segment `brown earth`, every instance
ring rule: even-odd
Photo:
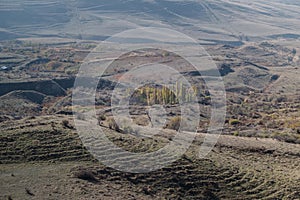
[[[82,145],[72,125],[72,119],[58,114],[58,116],[46,116],[21,120],[17,123],[9,121],[1,124],[1,147],[0,151],[1,185],[1,199],[120,199],[295,199],[299,198],[300,150],[300,145],[281,142],[270,139],[260,139],[229,136],[221,136],[217,144],[210,154],[204,159],[198,159],[198,148],[205,135],[200,134],[186,154],[178,161],[160,170],[144,174],[123,173],[104,166],[96,161],[92,157]],[[133,150],[147,148],[156,148],[165,143],[168,136],[168,132],[146,142],[139,137],[117,133],[106,129],[105,133],[116,144]],[[69,123],[63,121],[68,119]],[[123,142],[127,140],[132,143]]]

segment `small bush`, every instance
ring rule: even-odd
[[[68,127],[69,125],[69,121],[68,120],[64,120],[63,119],[62,124],[64,127]]]
[[[103,121],[107,120],[106,119],[106,116],[103,114],[99,116],[98,119],[98,120]]]
[[[137,117],[133,120],[135,124],[136,124],[140,126],[148,126],[150,122],[149,118],[145,116],[139,116]]]
[[[232,134],[235,136],[239,136],[239,131],[236,131]]]
[[[236,125],[240,124],[240,121],[236,119],[230,119],[229,122],[230,125]]]
[[[171,129],[178,131],[179,131],[181,123],[181,117],[177,116],[172,118],[171,118],[169,123],[167,124],[166,128]]]
[[[110,129],[120,132],[120,128],[116,122],[113,118],[109,118],[108,121],[108,125]]]
[[[123,132],[126,134],[130,134],[134,133],[134,129],[130,126],[126,126],[123,128]]]
[[[95,173],[91,171],[82,169],[79,170],[75,172],[73,172],[73,177],[76,178],[84,180],[91,182],[98,182],[97,178],[95,177]]]
[[[73,127],[69,122],[68,120],[63,120],[62,123],[63,127],[71,129],[73,129]]]

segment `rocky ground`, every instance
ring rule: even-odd
[[[104,166],[93,158],[82,145],[71,122],[71,118],[67,118],[63,116],[47,116],[21,120],[16,123],[5,123],[1,125],[1,147],[0,151],[1,161],[1,199],[118,199],[248,199],[299,199],[300,145],[281,142],[271,139],[260,139],[229,136],[221,136],[216,146],[205,159],[198,159],[199,146],[203,140],[204,134],[199,134],[188,152],[178,161],[160,170],[144,174],[135,174],[120,172]],[[126,134],[121,134],[105,128],[108,137],[116,144],[133,151],[145,148],[144,142],[141,138]],[[146,143],[146,149],[156,148],[165,142],[168,135],[161,135]],[[63,120],[69,120],[71,124],[62,123]],[[129,144],[123,141],[127,140],[132,142]]]
[[[95,45],[91,42],[74,43],[70,42],[66,43],[32,45],[29,49],[24,41],[2,43],[0,61],[1,65],[6,65],[9,69],[2,68],[0,85],[1,89],[0,104],[0,181],[1,199],[299,199],[300,149],[300,111],[299,74],[299,50],[296,45],[287,41],[275,41],[252,43],[237,47],[225,45],[209,46],[207,50],[219,68],[222,75],[227,93],[227,115],[223,132],[213,150],[203,159],[198,158],[199,148],[207,131],[210,114],[210,101],[201,77],[187,66],[179,65],[180,72],[188,77],[192,84],[200,84],[201,91],[198,102],[202,110],[197,137],[193,144],[181,159],[160,170],[144,174],[123,173],[107,167],[100,163],[89,153],[80,140],[74,124],[71,91],[74,81],[74,77],[82,61]],[[159,51],[149,53],[142,51],[127,55],[115,62],[102,81],[96,95],[96,106],[99,123],[111,141],[129,151],[136,152],[147,152],[156,150],[168,143],[176,132],[167,127],[158,135],[153,138],[144,139],[128,131],[120,130],[116,131],[109,127],[111,115],[109,103],[114,81],[130,68],[133,61],[141,64],[159,60],[163,63],[177,65],[183,62],[176,56]],[[144,105],[132,105],[130,110],[134,122],[148,130],[149,120]],[[179,104],[165,105],[168,121],[180,115]],[[84,117],[76,116],[85,122]],[[78,110],[91,108],[76,108]]]

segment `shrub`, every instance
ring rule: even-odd
[[[180,128],[181,122],[181,118],[180,116],[176,116],[176,117],[171,118],[169,122],[166,127],[169,129],[172,129],[178,131]]]
[[[230,119],[229,122],[230,125],[236,125],[240,124],[240,121],[236,119]]]
[[[236,131],[232,134],[235,136],[239,136],[239,131]]]
[[[63,120],[62,122],[63,126],[67,126],[69,123],[69,121],[67,120]]]
[[[68,120],[63,120],[62,123],[63,127],[72,129],[73,127],[69,122]]]
[[[103,121],[107,120],[106,119],[106,116],[103,114],[101,114],[98,118],[98,120]]]
[[[123,132],[126,134],[130,134],[134,133],[134,129],[130,126],[126,126],[123,128]]]
[[[98,182],[97,178],[95,177],[95,173],[91,171],[82,169],[79,170],[75,172],[73,172],[73,177],[76,178],[84,180],[91,182]]]
[[[133,120],[135,124],[139,125],[140,126],[145,126],[149,125],[150,121],[149,122],[149,117],[143,116],[139,116],[137,117]]]
[[[109,118],[108,121],[108,125],[110,129],[120,132],[120,128],[116,122],[113,118]]]

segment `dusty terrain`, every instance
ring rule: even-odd
[[[0,126],[0,181],[1,199],[299,199],[300,163],[300,91],[298,87],[300,83],[299,58],[299,41],[286,39],[255,42],[247,42],[240,46],[220,44],[206,47],[221,72],[227,94],[227,113],[224,129],[215,147],[205,159],[198,159],[199,148],[207,131],[210,114],[210,97],[200,75],[182,63],[179,57],[160,51],[141,51],[125,55],[114,63],[99,83],[96,98],[96,106],[99,123],[111,141],[129,151],[136,152],[154,151],[169,142],[176,127],[173,120],[180,115],[179,104],[173,100],[164,106],[168,119],[162,133],[153,138],[143,139],[130,129],[125,130],[111,125],[110,97],[116,80],[132,67],[133,61],[137,65],[153,61],[157,61],[179,66],[180,72],[185,75],[198,91],[199,103],[202,111],[196,140],[183,157],[174,163],[160,170],[144,174],[133,174],[120,172],[102,165],[89,153],[80,140],[74,124],[73,114],[80,110],[92,108],[72,108],[72,89],[76,73],[84,59],[97,43],[90,41],[62,41],[58,39],[46,40],[35,38],[1,42],[0,64],[8,68],[1,69]],[[141,98],[139,102],[131,105],[132,118],[141,128],[148,129],[149,119],[146,111],[147,97],[136,94],[135,99]],[[75,115],[83,121],[87,120],[83,116]],[[155,89],[157,93],[162,92],[162,88]]]
[[[149,0],[145,1],[133,0],[124,1],[120,0],[113,1],[107,0],[98,1],[94,0],[86,1],[55,1],[53,0],[45,2],[41,1],[36,2],[28,1],[15,0],[7,2],[5,1],[1,2],[1,10],[0,17],[3,19],[0,24],[0,39],[3,40],[19,38],[38,37],[51,37],[102,40],[112,35],[125,30],[143,27],[164,27],[174,29],[190,35],[203,44],[227,44],[240,45],[244,42],[278,38],[295,39],[299,38],[299,1],[295,0],[291,0],[283,1],[279,0],[265,1],[257,0],[249,2],[245,0],[238,1],[234,0],[212,0],[192,1],[170,0]]]
[[[299,199],[300,149],[298,144],[290,144],[270,139],[240,138],[233,136],[221,136],[215,148],[205,159],[198,159],[197,154],[204,135],[200,134],[187,153],[178,161],[160,170],[144,174],[133,174],[120,172],[104,166],[92,158],[83,147],[71,123],[66,127],[62,124],[62,120],[73,120],[67,117],[59,116],[48,116],[21,120],[13,124],[8,122],[1,124],[1,192],[1,199],[62,199],[188,199]],[[145,148],[142,144],[141,138],[125,134],[120,134],[106,128],[106,133],[114,143],[125,147],[129,143],[124,143],[124,139],[132,142],[126,148],[137,149],[150,148],[165,142],[166,136],[162,135],[148,142]]]

